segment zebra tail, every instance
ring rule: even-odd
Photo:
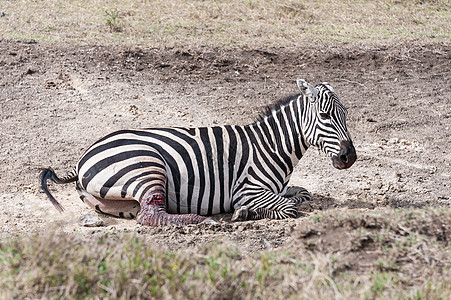
[[[73,182],[77,180],[78,176],[74,168],[68,175],[60,179],[56,174],[51,168],[43,168],[40,174],[40,178],[41,188],[45,193],[57,210],[61,213],[65,210],[64,209],[61,205],[53,196],[50,192],[47,185],[47,182],[49,179],[58,184],[63,184]]]

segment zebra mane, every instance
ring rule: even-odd
[[[271,115],[273,111],[277,111],[278,110],[283,106],[288,104],[299,96],[299,94],[292,94],[290,95],[282,98],[277,101],[266,106],[259,115],[256,121],[257,122],[261,121],[267,116]]]

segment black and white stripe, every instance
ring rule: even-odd
[[[345,122],[347,112],[328,84],[321,84],[314,87],[301,80],[297,80],[301,93],[283,100],[270,109],[253,124],[243,126],[231,125],[195,128],[159,128],[132,130],[123,130],[111,133],[98,141],[87,150],[76,166],[79,188],[99,199],[120,200],[135,200],[139,202],[151,193],[160,192],[166,195],[166,211],[175,214],[185,214],[212,215],[237,210],[234,219],[257,219],[265,217],[279,219],[296,216],[298,204],[311,196],[304,189],[296,194],[288,195],[286,188],[294,168],[309,146],[314,145],[331,157],[339,155],[341,141],[350,141]]]

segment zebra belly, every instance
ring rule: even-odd
[[[151,130],[163,138],[160,142],[165,144],[158,150],[165,162],[165,168],[167,176],[166,193],[168,201],[167,210],[171,213],[194,213],[202,215],[209,215],[232,211],[231,199],[231,192],[236,176],[235,166],[239,163],[240,157],[234,153],[240,148],[236,143],[236,138],[232,140],[230,132],[234,130],[230,127],[216,127],[214,128],[178,129],[171,129]],[[229,155],[233,151],[233,156]]]
[[[170,173],[168,174],[167,189],[166,188],[167,206],[167,211],[170,213],[179,213],[184,214],[189,213],[193,213],[201,215],[209,215],[223,213],[232,211],[231,196],[230,187],[224,182],[221,183],[219,177],[214,177],[214,183],[210,182],[209,176],[201,175],[204,177],[189,178],[187,174],[181,174],[180,180],[177,185]]]

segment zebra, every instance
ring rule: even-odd
[[[50,192],[47,185],[48,179],[58,184],[76,182],[76,189],[82,201],[98,212],[124,218],[136,218],[139,224],[151,226],[196,224],[209,220],[208,216],[233,212],[232,221],[255,220],[265,218],[273,219],[296,218],[300,203],[311,199],[309,192],[301,187],[287,187],[295,166],[308,148],[314,146],[331,158],[333,166],[338,169],[350,168],[358,158],[346,125],[347,110],[340,102],[332,87],[327,82],[314,86],[299,78],[296,82],[300,92],[281,100],[268,108],[256,121],[248,125],[228,125],[196,128],[172,127],[115,131],[105,136],[88,148],[71,172],[65,178],[59,178],[51,168],[43,168],[40,177],[41,187],[55,207],[63,213],[63,208]]]

